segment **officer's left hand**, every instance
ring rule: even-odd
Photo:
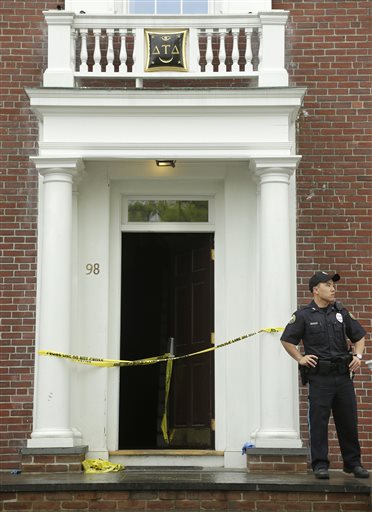
[[[354,356],[352,360],[349,365],[349,369],[354,372],[360,368],[362,363],[360,359],[355,356]]]

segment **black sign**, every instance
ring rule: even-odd
[[[186,48],[186,41],[188,30],[169,31],[161,30],[157,31],[145,30],[147,49],[147,59],[145,71],[187,71],[186,58],[185,54]]]

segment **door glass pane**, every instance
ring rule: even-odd
[[[208,200],[198,200],[194,201],[190,200],[128,200],[128,222],[208,222],[209,218],[208,213]]]

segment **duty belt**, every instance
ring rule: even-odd
[[[327,375],[332,374],[337,374],[341,375],[344,374],[349,373],[349,363],[351,362],[352,356],[345,356],[347,357],[332,360],[322,359],[318,360],[316,368],[310,367],[309,370],[309,374]]]

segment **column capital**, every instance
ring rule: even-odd
[[[70,177],[71,181],[81,175],[85,167],[82,159],[72,158],[54,158],[34,157],[30,157],[34,164],[40,175],[44,176],[44,178],[49,177],[48,181],[54,181],[54,177],[56,181],[60,181],[61,176]]]
[[[263,157],[253,158],[250,163],[250,166],[255,175],[259,180],[261,184],[266,183],[274,182],[289,183],[289,179],[296,169],[301,159],[301,156],[296,155],[289,157]]]

